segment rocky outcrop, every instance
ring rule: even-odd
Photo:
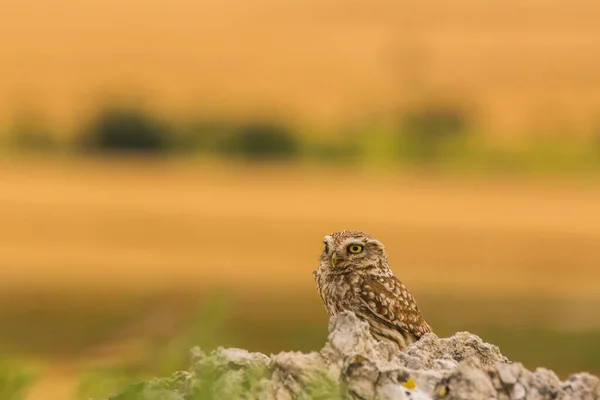
[[[428,334],[401,353],[391,345],[375,341],[369,333],[367,325],[351,313],[344,313],[331,320],[328,341],[320,352],[305,354],[297,352],[285,352],[270,356],[239,349],[219,349],[207,355],[198,348],[192,350],[192,372],[179,372],[170,377],[137,384],[112,399],[118,400],[135,399],[160,399],[179,400],[202,399],[262,399],[275,400],[298,399],[393,399],[399,400],[440,399],[532,399],[600,399],[600,379],[586,373],[576,374],[566,381],[560,381],[552,371],[540,368],[532,372],[506,359],[495,345],[484,343],[478,336],[465,332],[460,332],[449,338],[439,338],[433,334]]]

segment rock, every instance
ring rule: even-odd
[[[466,332],[459,332],[449,338],[439,338],[431,333],[426,335],[417,342],[407,348],[406,354],[420,358],[426,368],[432,368],[436,360],[451,360],[457,362],[471,358],[477,358],[484,365],[492,365],[501,362],[508,362],[508,360],[502,355],[497,347],[493,345],[485,343],[477,336]]]
[[[600,398],[600,379],[587,373],[580,373],[571,376],[568,380],[561,385],[562,391],[560,399],[575,399],[596,400]]]
[[[517,364],[505,364],[499,363],[496,368],[498,373],[498,376],[501,382],[506,385],[515,385],[520,375],[522,368]]]
[[[207,355],[197,348],[192,350],[192,373],[179,372],[170,377],[137,384],[112,399],[166,399],[181,400],[204,399],[265,399],[269,400],[350,399],[404,400],[463,399],[533,400],[600,399],[600,379],[586,373],[577,374],[562,383],[552,371],[541,368],[531,372],[518,363],[512,363],[494,346],[467,332],[460,332],[448,338],[439,338],[433,334],[428,334],[402,352],[397,352],[395,346],[377,341],[370,335],[368,325],[351,313],[343,313],[330,321],[330,332],[324,348],[318,353],[283,352],[269,357],[260,353],[251,353],[242,349],[219,349]]]

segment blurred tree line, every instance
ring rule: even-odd
[[[182,128],[176,129],[153,116],[138,109],[106,108],[101,111],[89,124],[80,137],[82,146],[89,151],[116,152],[201,152],[255,159],[275,158],[286,159],[297,157],[304,153],[318,158],[351,159],[360,157],[360,143],[369,139],[375,132],[350,133],[341,137],[337,136],[329,141],[322,140],[309,146],[304,146],[305,142],[299,133],[281,122],[260,120],[241,123],[224,120],[206,120],[196,121]],[[398,147],[398,155],[419,162],[435,161],[442,154],[444,145],[465,134],[468,126],[468,116],[461,110],[446,106],[433,106],[408,112],[397,125]]]
[[[140,109],[124,108],[105,108],[94,117],[79,137],[81,149],[91,152],[134,153],[165,153],[169,152],[186,153],[213,153],[225,156],[241,156],[254,159],[269,158],[291,158],[298,155],[300,148],[298,135],[282,124],[269,121],[254,121],[246,123],[237,123],[224,120],[208,120],[194,121],[183,127],[175,127]]]
[[[245,121],[223,118],[203,118],[181,123],[169,122],[142,108],[115,106],[102,107],[84,126],[69,145],[74,151],[89,155],[113,153],[124,154],[155,154],[207,155],[224,158],[239,158],[253,160],[281,160],[308,159],[331,162],[394,162],[407,165],[433,167],[438,166],[516,171],[527,170],[556,170],[587,169],[600,166],[600,134],[596,144],[583,145],[568,142],[568,134],[561,140],[538,140],[520,148],[503,148],[474,132],[471,110],[452,104],[428,103],[406,110],[390,123],[351,127],[336,135],[319,132],[303,132],[278,120],[265,119]],[[46,126],[30,115],[21,115],[5,146],[25,152],[54,152],[61,145],[49,134]]]

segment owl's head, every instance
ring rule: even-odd
[[[367,269],[387,265],[387,258],[384,245],[367,233],[356,231],[344,230],[332,233],[324,237],[324,249],[321,258],[321,267],[325,268],[338,272],[345,272],[353,270]]]

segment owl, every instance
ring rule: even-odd
[[[402,350],[425,334],[431,332],[431,328],[424,319],[414,298],[404,285],[395,276],[389,266],[385,248],[381,242],[364,232],[344,230],[325,236],[324,247],[319,266],[313,273],[318,291],[330,316],[334,316],[343,311],[351,311],[369,324],[371,334],[377,339],[394,343]]]

